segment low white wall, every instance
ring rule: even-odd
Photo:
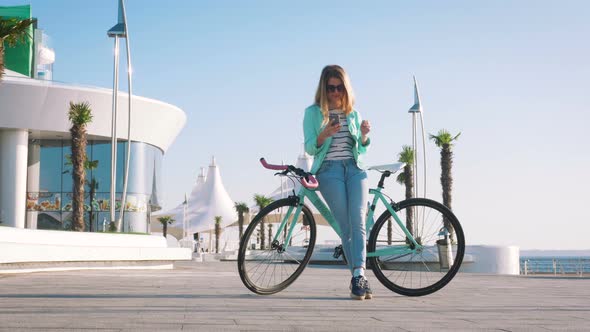
[[[192,254],[190,250],[185,248],[159,248],[139,247],[135,248],[127,247],[108,247],[90,246],[86,247],[82,246],[21,244],[9,243],[0,242],[0,252],[2,252],[0,259],[0,263],[21,263],[44,262],[81,262],[86,261],[90,262],[101,261],[163,261],[186,260],[192,259]]]
[[[483,273],[509,275],[518,275],[520,272],[520,251],[518,246],[501,246],[479,245],[471,245],[466,247],[465,257],[464,262],[461,267],[461,272],[476,273]]]
[[[89,262],[112,261],[163,261],[192,260],[192,252],[185,248],[168,248],[165,237],[154,235],[142,235],[120,234],[75,232],[37,230],[0,227],[0,264],[13,263],[58,262]]]
[[[167,247],[166,239],[162,236],[150,235],[130,234],[91,232],[78,232],[47,230],[25,229],[9,227],[0,227],[0,242],[26,243],[33,244],[60,245],[77,246],[77,245],[86,246],[95,246],[136,247]]]

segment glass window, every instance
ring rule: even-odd
[[[71,229],[72,207],[72,164],[66,156],[71,155],[70,140],[41,140],[30,142],[31,152],[29,158],[30,176],[37,178],[36,169],[33,165],[39,160],[39,186],[29,186],[27,194],[27,206],[28,216],[38,218],[37,225],[39,229]],[[158,190],[161,190],[160,174],[163,152],[154,146],[144,143],[132,142],[125,216],[123,222],[123,231],[142,232],[149,230],[149,212],[159,208]],[[110,219],[110,194],[111,148],[110,141],[89,141],[87,148],[87,156],[90,161],[98,161],[97,168],[87,171],[86,176],[87,183],[94,181],[95,191],[91,200],[91,188],[87,184],[85,195],[85,218],[87,231],[104,231],[104,222],[107,226]],[[126,142],[118,142],[117,150],[116,209],[120,210],[123,186]]]
[[[97,168],[92,171],[91,177],[94,178],[98,186],[97,192],[101,192],[110,193],[110,185],[111,181],[110,177],[111,163],[111,146],[110,142],[98,141],[93,141],[92,148],[91,158],[98,161]]]
[[[41,149],[40,154],[40,171],[39,192],[62,192],[62,185],[61,181],[62,177],[62,142],[58,140],[41,140],[40,145]]]
[[[116,160],[117,158],[116,167],[116,192],[123,192],[123,182],[125,167],[124,169],[125,164],[126,152],[125,148],[126,144],[125,142],[117,142],[117,155]],[[109,175],[110,173],[110,163],[109,165]],[[131,167],[130,172],[131,174]]]

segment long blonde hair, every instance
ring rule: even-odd
[[[353,111],[354,99],[354,95],[349,77],[343,68],[338,65],[329,65],[323,68],[315,96],[315,102],[321,109],[324,119],[324,123],[327,123],[329,116],[329,104],[327,94],[327,86],[329,78],[336,78],[341,80],[345,88],[344,94],[342,98],[342,107],[345,115],[349,115]]]

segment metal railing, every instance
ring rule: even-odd
[[[554,258],[532,257],[520,259],[520,275],[549,275],[562,276],[566,275],[571,276],[590,276],[590,257],[556,257]]]

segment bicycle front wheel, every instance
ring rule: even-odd
[[[295,221],[294,216],[297,205],[297,201],[295,197],[278,200],[261,210],[254,218],[246,230],[241,240],[238,258],[238,268],[241,280],[248,289],[257,294],[266,295],[276,293],[284,289],[297,279],[310,260],[316,239],[316,226],[311,212],[305,205]],[[295,223],[291,237],[287,244],[287,237],[293,223]],[[279,230],[282,220],[286,220],[284,229]]]
[[[420,246],[419,249],[412,249],[411,241],[398,225],[388,210],[381,215],[373,227],[369,240],[368,253],[378,250],[392,248],[400,248],[397,252],[381,256],[369,257],[371,267],[379,281],[389,289],[399,294],[409,296],[421,296],[430,294],[440,289],[450,282],[458,271],[463,259],[465,247],[465,241],[462,228],[454,214],[442,204],[429,199],[416,198],[406,200],[392,206],[404,226]]]

